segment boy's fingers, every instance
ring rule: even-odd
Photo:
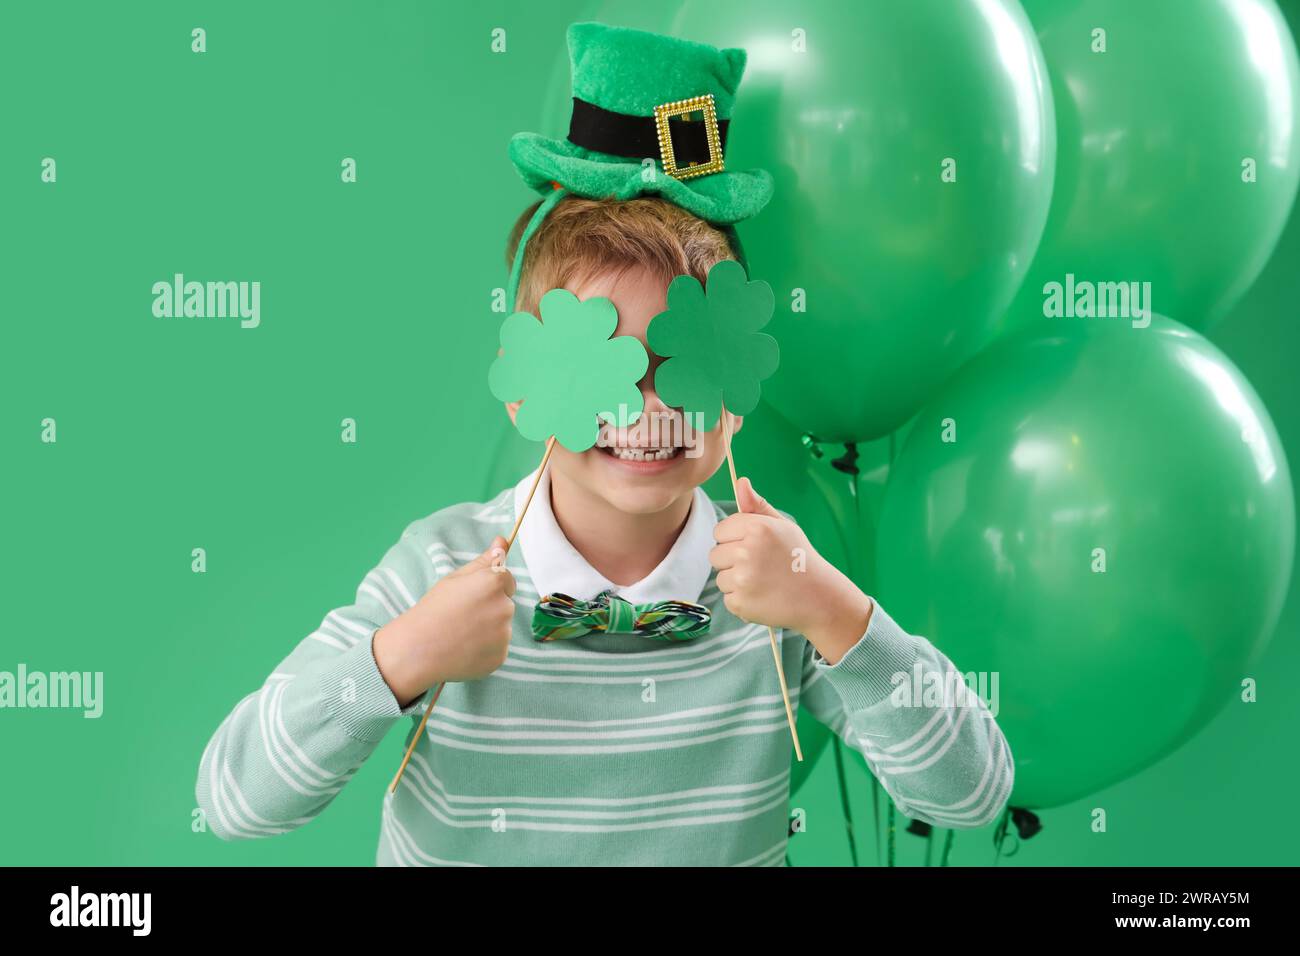
[[[734,514],[717,523],[714,529],[714,540],[720,544],[739,540],[745,537],[745,532],[752,517],[744,514]]]
[[[740,542],[729,542],[724,544],[720,544],[710,550],[709,559],[712,566],[719,571],[723,571],[734,566],[742,556],[743,546]]]
[[[516,589],[516,583],[512,574],[502,565],[497,569],[497,573],[493,576],[499,579],[505,595],[512,598]]]
[[[514,577],[506,568],[506,550],[508,542],[503,536],[497,535],[491,544],[477,560],[483,562],[482,567],[490,571],[494,580],[506,596],[511,597],[515,594],[516,584]]]
[[[737,481],[738,505],[740,512],[776,517],[784,517],[755,491],[749,478],[743,477]]]
[[[498,567],[504,572],[507,541],[503,536],[497,535],[487,549],[470,563],[477,567],[487,568]]]
[[[758,497],[749,479],[742,477],[737,481],[736,492],[736,499],[738,511],[742,513],[755,513],[758,506]]]

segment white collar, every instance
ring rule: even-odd
[[[580,600],[590,600],[607,588],[633,604],[678,600],[697,602],[711,574],[709,553],[714,544],[713,532],[717,519],[713,503],[701,488],[696,488],[687,522],[667,555],[645,578],[626,586],[615,585],[595,570],[566,538],[555,519],[550,500],[550,472],[543,475],[517,535],[517,542],[525,564],[540,597],[555,593],[564,593]],[[535,475],[535,471],[516,484],[514,498],[516,519],[526,500]]]

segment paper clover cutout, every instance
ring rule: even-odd
[[[637,384],[648,369],[648,355],[638,339],[628,336],[611,337],[617,326],[617,311],[610,299],[598,297],[582,301],[562,287],[548,291],[540,301],[541,321],[528,312],[516,312],[507,318],[501,328],[500,343],[504,353],[496,358],[489,371],[489,385],[492,395],[503,402],[523,401],[515,420],[519,432],[529,440],[544,440],[554,435],[559,443],[575,453],[587,450],[596,442],[599,431],[598,417],[618,427],[628,427],[643,412],[643,397]]]
[[[666,359],[655,371],[655,389],[665,404],[702,415],[702,427],[709,431],[718,423],[723,404],[733,414],[744,415],[754,411],[761,396],[760,382],[774,374],[779,362],[779,347],[774,337],[758,331],[772,318],[775,298],[769,284],[760,280],[748,281],[743,267],[733,259],[717,262],[707,275],[707,292],[693,276],[679,275],[670,284],[667,295],[668,309],[653,319],[646,334],[651,350]]]

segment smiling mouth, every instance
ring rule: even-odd
[[[598,449],[603,453],[622,461],[637,462],[652,462],[667,461],[680,456],[684,449],[680,446],[642,448],[634,447],[603,446]]]
[[[627,429],[620,429],[603,422],[595,448],[601,453],[622,462],[641,464],[668,462],[684,456],[686,443],[682,428],[665,427],[655,428],[647,421],[641,421]]]

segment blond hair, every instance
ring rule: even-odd
[[[550,289],[581,282],[608,271],[617,274],[639,266],[668,282],[677,275],[688,274],[703,282],[710,268],[719,261],[736,258],[726,233],[666,200],[655,197],[639,197],[628,200],[594,199],[568,196],[557,202],[527,243],[514,309],[535,314],[541,297]],[[507,268],[513,264],[520,237],[540,202],[526,208],[513,227],[507,244]]]

